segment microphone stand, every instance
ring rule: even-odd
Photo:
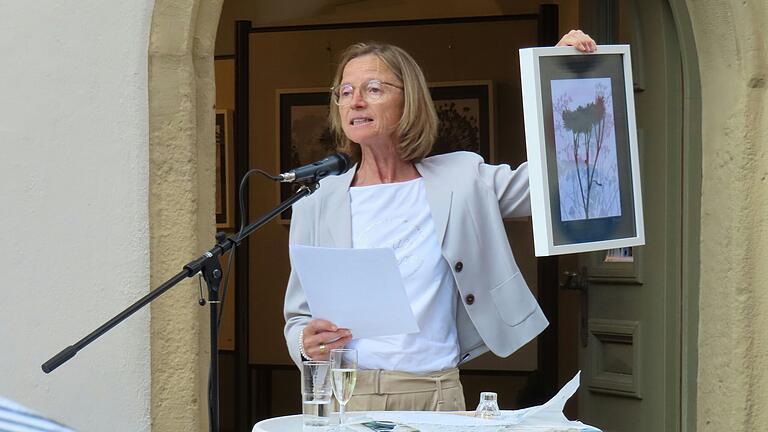
[[[222,277],[222,272],[219,259],[225,252],[237,246],[248,236],[299,200],[310,195],[319,188],[319,182],[312,182],[301,186],[293,196],[270,211],[235,235],[222,239],[212,248],[196,259],[185,265],[181,271],[89,334],[74,344],[64,349],[44,363],[41,367],[44,372],[48,374],[73,357],[79,351],[115,326],[177,284],[184,279],[191,277],[201,272],[207,284],[210,307],[210,335],[211,349],[209,392],[209,431],[214,432],[219,432],[219,397],[218,344],[218,318],[219,288]],[[202,300],[201,306],[205,304]]]

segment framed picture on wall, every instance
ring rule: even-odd
[[[495,163],[494,130],[494,87],[492,81],[461,81],[457,82],[432,83],[428,85],[440,120],[438,135],[431,154],[439,154],[457,151],[469,151],[477,153],[483,156],[486,162]]]
[[[234,199],[232,191],[234,190],[234,150],[232,140],[232,110],[215,110],[215,141],[216,163],[215,217],[217,229],[234,229]]]
[[[629,45],[599,46],[596,53],[583,54],[571,47],[520,49],[520,57],[525,129],[529,166],[535,252],[537,256],[584,252],[643,245],[644,237],[640,173]]]
[[[277,122],[280,172],[286,172],[292,169],[321,159],[335,151],[335,142],[331,133],[328,120],[330,97],[330,91],[326,88],[305,88],[303,89],[283,89],[277,91]],[[287,200],[293,193],[297,185],[280,183],[280,202]],[[282,223],[287,223],[291,216],[291,208],[281,214],[278,220]]]

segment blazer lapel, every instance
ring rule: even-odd
[[[431,211],[436,234],[439,242],[442,246],[445,235],[450,213],[452,201],[452,191],[447,181],[442,181],[438,173],[434,172],[431,166],[422,163],[414,164],[424,180],[427,198],[428,203]]]
[[[338,176],[326,178],[321,187],[327,188],[327,199],[323,201],[325,207],[319,212],[327,218],[324,225],[328,227],[334,247],[347,248],[352,248],[351,215],[351,207],[349,195],[349,188],[356,171],[356,164],[345,174]]]

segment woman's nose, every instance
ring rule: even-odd
[[[365,99],[363,89],[355,89],[353,92],[352,98],[351,105],[355,107],[364,106],[367,102]]]

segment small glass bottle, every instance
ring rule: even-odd
[[[487,419],[495,419],[500,417],[501,415],[497,401],[497,394],[494,392],[481,392],[480,396],[480,400],[477,408],[475,414],[476,417]]]

